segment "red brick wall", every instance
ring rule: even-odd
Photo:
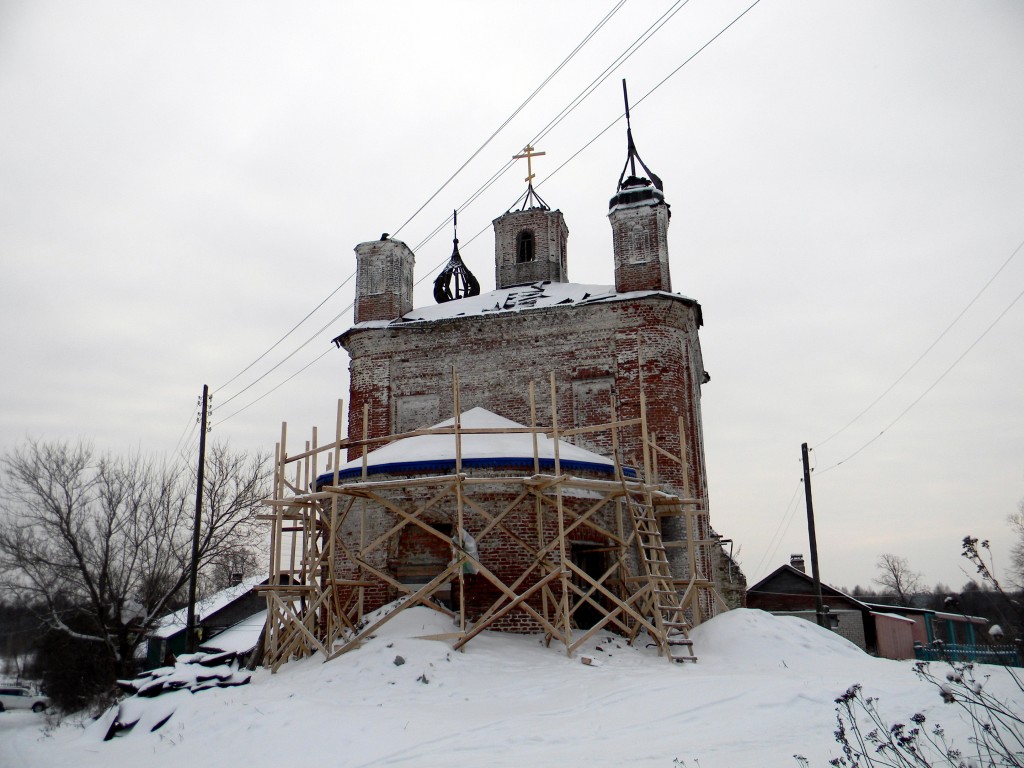
[[[515,591],[522,593],[537,581],[542,571],[534,567],[534,555],[516,540],[516,536],[536,548],[538,541],[537,517],[533,497],[528,497],[502,521],[505,529],[515,535],[496,529],[482,535],[489,521],[467,505],[463,519],[464,528],[477,540],[481,563],[507,585],[512,585],[528,568],[534,570]],[[450,547],[411,523],[381,547],[368,554],[367,561],[400,580],[425,562],[450,562]],[[361,516],[354,510],[346,518],[341,529],[341,535],[350,552],[357,553],[360,541],[372,542],[399,522],[397,514],[367,501],[366,530],[359,530]],[[464,579],[467,617],[474,621],[501,597],[502,591],[483,576],[465,574]],[[514,499],[519,486],[473,486],[472,500],[494,516]],[[449,496],[419,517],[429,525],[458,527],[454,496]],[[385,491],[381,494],[404,508],[421,505],[437,491],[420,487]],[[519,632],[535,632],[542,628],[534,618],[521,609],[509,613],[495,624],[495,629]],[[398,597],[400,592],[379,581],[376,586],[367,588],[365,609],[370,612]],[[336,568],[343,579],[375,579],[364,572],[338,546]],[[549,508],[543,512],[541,533],[545,544],[555,539],[558,531],[557,513]],[[573,541],[607,545],[609,541],[585,524],[574,530],[569,538]],[[594,521],[612,531],[616,530],[615,507],[610,504],[593,516]],[[568,494],[563,501],[566,508],[580,512],[589,509],[594,502],[593,498],[575,498]],[[457,578],[451,581],[452,604],[457,608],[459,599]],[[538,612],[542,612],[542,596],[538,593],[528,601]],[[548,563],[558,563],[557,550],[546,558]]]
[[[698,335],[699,306],[678,296],[651,295],[643,297],[586,306],[568,306],[400,325],[392,328],[355,328],[342,337],[351,357],[350,437],[361,437],[363,404],[369,404],[369,435],[379,437],[452,417],[452,366],[459,370],[461,409],[481,406],[526,425],[530,423],[529,383],[534,382],[538,420],[543,425],[551,424],[550,372],[555,370],[557,419],[561,429],[608,421],[612,408],[606,397],[614,392],[621,420],[639,417],[641,385],[647,399],[648,427],[664,450],[679,455],[679,417],[683,417],[690,495],[707,498],[700,400],[703,366]],[[643,467],[639,426],[620,432],[619,439],[626,462]],[[658,477],[681,493],[684,485],[679,465],[659,458]],[[476,578],[479,585],[473,592],[470,611],[483,610],[499,593]],[[687,534],[683,517],[662,520],[665,541],[684,540]],[[576,440],[585,448],[610,455],[610,434],[600,433]],[[673,550],[672,567],[677,579],[690,576],[684,550]],[[505,621],[508,628],[529,628],[530,618],[518,611]],[[696,537],[705,540],[711,532],[707,514],[699,516]],[[496,561],[503,568],[523,568],[525,563],[507,561],[514,556],[515,546]],[[702,572],[711,576],[710,551],[705,547],[697,554]],[[381,593],[381,604],[395,596]],[[424,423],[408,423],[410,414]],[[399,424],[399,414],[404,412],[406,423]]]
[[[369,435],[382,436],[396,432],[399,400],[432,395],[437,397],[435,422],[452,416],[452,366],[459,372],[462,411],[479,406],[524,424],[530,424],[529,382],[534,382],[539,423],[551,424],[549,373],[556,372],[558,421],[562,429],[605,418],[610,410],[595,393],[603,387],[617,395],[620,419],[639,417],[641,380],[647,403],[649,427],[666,450],[679,454],[678,418],[684,417],[691,492],[702,496],[706,489],[700,411],[700,388],[703,372],[697,328],[699,307],[682,298],[658,295],[579,307],[568,306],[400,325],[394,328],[355,328],[342,337],[350,356],[351,388],[349,408],[349,436],[357,440],[362,434],[362,405],[369,404]],[[627,461],[643,464],[638,427],[619,435]],[[677,465],[659,460],[660,477],[681,490],[683,481]],[[598,435],[581,442],[592,450],[609,451],[609,437]],[[591,402],[576,402],[587,392]]]
[[[662,203],[657,205],[637,205],[630,207],[617,207],[609,215],[613,233],[613,245],[615,264],[615,287],[618,292],[653,290],[671,291],[671,282],[668,258],[667,233],[669,218],[667,205]]]
[[[360,243],[355,249],[357,256],[356,292],[355,305],[355,322],[395,319],[412,310],[414,254],[404,242],[390,239]]]
[[[567,257],[567,244],[568,230],[561,212],[535,208],[522,211],[511,211],[493,221],[495,236],[495,283],[497,288],[501,288],[545,280],[568,282]],[[517,235],[524,230],[530,230],[534,236],[535,257],[531,262],[517,263]]]

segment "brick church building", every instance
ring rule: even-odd
[[[414,254],[403,241],[384,239],[358,244],[355,325],[335,339],[350,355],[349,437],[361,437],[363,408],[368,405],[370,437],[404,433],[453,416],[451,376],[454,368],[460,377],[462,409],[480,406],[525,425],[531,415],[525,394],[530,382],[546,383],[552,370],[558,375],[558,413],[570,415],[573,428],[610,420],[613,395],[623,419],[638,417],[641,390],[647,398],[648,422],[670,453],[680,451],[679,419],[683,418],[688,475],[685,481],[678,466],[665,469],[660,479],[699,498],[707,497],[700,403],[701,386],[708,381],[700,349],[701,306],[694,300],[672,291],[667,235],[671,212],[661,189],[649,179],[630,176],[622,180],[609,205],[615,275],[614,287],[571,283],[567,255],[568,229],[561,210],[552,210],[533,193],[526,196],[533,206],[509,211],[494,220],[496,290],[422,308],[413,308]],[[636,435],[622,447],[626,456],[639,457]],[[541,405],[543,421],[551,421],[546,401]],[[610,445],[592,445],[599,453]]]
[[[456,237],[452,259],[435,283],[435,306],[413,307],[414,254],[404,242],[386,236],[357,245],[355,324],[334,340],[351,357],[347,436],[336,444],[348,454],[315,480],[322,527],[338,533],[330,548],[325,537],[303,557],[321,563],[317,590],[331,584],[329,602],[337,608],[337,629],[320,632],[324,651],[341,642],[342,652],[371,630],[362,617],[399,596],[452,613],[459,630],[457,648],[481,628],[545,632],[574,650],[578,631],[608,627],[633,638],[643,630],[674,660],[690,625],[736,604],[746,585],[710,525],[701,416],[701,387],[708,382],[700,348],[701,307],[697,301],[672,291],[667,236],[671,213],[659,178],[642,163],[628,132],[628,159],[608,207],[615,285],[571,283],[567,223],[533,189],[531,168],[526,194],[494,221],[495,289],[484,293],[461,260]],[[279,606],[282,648],[308,641],[288,641],[286,595]]]

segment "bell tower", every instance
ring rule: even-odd
[[[557,210],[552,211],[545,201],[537,194],[533,186],[532,158],[545,155],[527,144],[522,153],[512,159],[526,159],[528,164],[527,190],[507,212],[493,221],[495,236],[495,282],[498,289],[541,281],[567,282],[567,244],[568,230],[561,212]]]
[[[661,179],[646,167],[636,149],[631,132],[628,99],[624,80],[623,91],[626,102],[627,136],[627,159],[619,179],[616,193],[610,200],[608,214],[613,233],[615,288],[618,293],[636,291],[671,291],[667,234],[671,212],[665,201]],[[637,176],[636,167],[638,162],[646,176]]]

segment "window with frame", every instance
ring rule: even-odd
[[[516,259],[517,263],[523,263],[535,261],[535,238],[532,230],[523,230],[517,235],[516,244]]]

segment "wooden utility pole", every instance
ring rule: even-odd
[[[202,505],[204,482],[205,455],[209,397],[208,393],[208,385],[203,385],[201,412],[201,424],[197,478],[197,487],[189,581],[187,618],[186,625],[186,651],[193,654],[196,650],[196,618],[195,611]]]
[[[829,628],[824,609],[821,587],[813,509],[808,450],[808,443],[803,443],[801,447],[807,516],[813,586],[814,584],[817,623],[822,627]]]

